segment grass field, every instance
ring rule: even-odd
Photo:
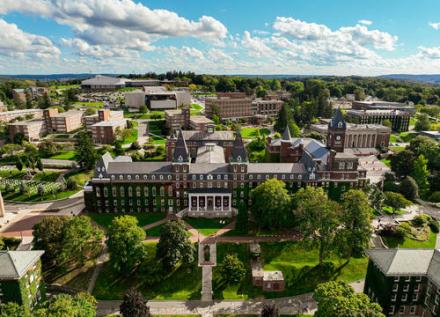
[[[76,151],[72,151],[74,150],[70,151],[64,151],[59,153],[55,155],[50,157],[50,159],[68,160],[74,160],[76,157]]]
[[[161,220],[166,217],[166,213],[139,213],[137,214],[130,214],[138,219],[138,225],[141,227],[155,222]],[[113,219],[118,216],[122,216],[125,214],[110,214],[90,213],[85,214],[90,216],[96,223],[105,228],[109,228]]]
[[[130,144],[136,141],[137,141],[138,137],[138,129],[135,127],[130,129],[131,132],[130,135],[123,140],[123,144]]]
[[[381,162],[383,162],[386,166],[391,167],[391,163],[390,159],[382,159]]]
[[[435,248],[437,235],[436,233],[432,232],[431,228],[427,224],[423,227],[419,227],[415,226],[410,222],[402,222],[401,224],[402,228],[407,228],[404,230],[405,234],[403,239],[401,238],[385,236],[382,238],[386,245],[391,248]]]
[[[91,107],[98,108],[102,108],[104,106],[104,102],[100,101],[83,101],[81,102],[76,102],[75,101],[74,106],[77,105]]]
[[[78,84],[73,84],[69,85],[58,85],[50,86],[50,88],[63,90],[66,89],[79,89],[80,87],[80,85]]]
[[[74,179],[76,183],[80,186],[83,186],[87,181],[91,179],[93,175],[93,171],[75,171],[77,172],[68,173],[64,175],[64,177],[67,181],[68,178],[70,178]]]
[[[185,218],[184,220],[198,231],[205,236],[208,236],[214,234],[219,230],[224,227],[229,223],[229,219],[216,219],[194,218]]]
[[[159,271],[160,265],[155,258],[156,243],[146,243],[147,249],[147,258],[140,269],[134,273],[125,274],[114,271],[108,262],[104,264],[103,269],[99,275],[96,284],[93,295],[99,300],[121,299],[126,290],[131,287],[135,287],[145,295],[147,299],[162,300],[168,300],[172,299],[177,300],[200,299],[201,283],[201,270],[197,265],[197,261],[185,266],[178,266],[173,272],[163,272]]]
[[[2,197],[6,200],[17,202],[39,202],[57,200],[64,199],[69,197],[78,192],[81,189],[77,189],[75,190],[59,192],[58,192],[54,194],[43,194],[45,195],[41,196],[38,194],[32,195],[30,196],[26,194],[20,194],[19,192],[13,193],[8,193]]]
[[[382,209],[386,214],[393,215],[393,214],[397,215],[401,215],[406,213],[406,211],[401,209],[394,212],[393,209],[389,206],[384,206]]]
[[[0,178],[15,179],[21,179],[26,175],[26,171],[24,170],[20,171],[17,169],[4,169],[0,170]]]
[[[269,135],[270,133],[269,129],[263,128],[249,127],[245,127],[240,130],[243,139],[252,139],[256,138],[257,129],[258,130],[260,130],[260,133],[265,135]]]
[[[390,146],[389,149],[394,152],[397,153],[401,152],[405,150],[405,147],[403,146]]]
[[[40,173],[38,173],[31,179],[35,180],[47,182],[55,182],[58,178],[61,173],[60,172],[48,171],[44,171]]]
[[[248,272],[246,279],[238,285],[228,286],[222,286],[221,280],[217,268],[214,268],[214,296],[218,299],[239,299],[254,298],[258,296],[263,296],[267,298],[271,298],[298,295],[313,291],[316,286],[320,283],[331,280],[342,280],[347,282],[351,282],[363,279],[365,277],[368,260],[367,258],[351,258],[348,262],[344,259],[339,258],[335,255],[328,257],[322,266],[318,266],[318,253],[316,249],[306,250],[299,243],[291,242],[279,242],[277,243],[262,243],[262,258],[265,270],[282,270],[286,283],[286,290],[282,292],[274,293],[267,292],[263,293],[261,289],[252,286],[251,282],[249,258],[249,252],[246,245],[232,244],[217,244],[217,260],[219,264],[222,258],[227,254],[234,253],[241,259],[247,268]]]
[[[160,225],[158,226],[157,226],[147,230],[145,230],[147,237],[160,237],[160,231],[163,226],[164,225]]]

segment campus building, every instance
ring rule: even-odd
[[[368,252],[369,260],[364,289],[364,293],[368,295],[372,300],[380,304],[386,316],[413,316],[436,317],[440,316],[440,251],[431,249],[373,249]]]
[[[179,131],[177,135],[169,138],[167,144],[167,162],[132,162],[130,157],[125,156],[113,158],[107,153],[97,162],[94,177],[84,188],[84,196],[87,209],[102,212],[128,213],[133,212],[179,212],[196,217],[228,217],[234,215],[240,205],[247,206],[252,204],[250,191],[267,179],[276,178],[285,182],[288,190],[292,193],[299,188],[307,185],[324,187],[332,194],[338,195],[351,187],[363,187],[366,182],[366,171],[358,167],[358,157],[344,153],[343,143],[339,137],[345,133],[340,121],[335,121],[336,128],[331,131],[336,140],[328,142],[329,148],[318,142],[291,138],[287,128],[281,140],[282,152],[287,151],[288,155],[279,162],[269,163],[249,163],[247,152],[240,134],[229,131]],[[294,157],[290,149],[295,153]]]
[[[352,100],[352,109],[355,110],[396,110],[408,112],[415,115],[416,110],[414,104],[411,102],[406,103],[392,102],[378,100],[364,101],[360,101]]]
[[[389,140],[391,132],[391,129],[382,125],[374,124],[357,124],[347,123],[347,127],[344,148],[387,148],[389,144]],[[328,134],[328,124],[313,124],[310,126],[310,130],[318,133],[322,136],[324,140],[327,140]]]
[[[205,100],[205,112],[208,118],[212,119],[214,115],[218,116],[222,120],[228,119],[249,118],[253,116],[252,105],[252,98],[248,97],[243,93],[218,93],[216,97],[207,97]]]
[[[391,122],[391,127],[393,131],[400,132],[408,131],[411,117],[411,113],[406,111],[396,110],[347,110],[346,115],[348,121],[353,123],[362,124],[378,124],[383,125],[385,121]]]
[[[176,109],[184,105],[191,105],[191,96],[189,92],[185,91],[169,91],[164,87],[161,86],[157,87],[144,86],[143,89],[125,93],[125,105],[130,108],[139,108],[142,106],[147,106],[151,110],[157,110]]]
[[[9,138],[13,142],[15,135],[21,133],[26,141],[37,141],[46,134],[46,129],[44,120],[30,120],[28,121],[21,121],[8,124],[8,128]]]
[[[81,84],[81,89],[86,90],[113,90],[121,88],[124,88],[126,85],[126,79],[100,75],[98,75],[93,78],[87,79],[82,81]]]
[[[71,110],[66,112],[58,113],[58,109],[54,108],[50,109],[44,109],[44,116],[46,127],[48,132],[55,132],[68,133],[77,129],[81,128],[82,124],[82,118],[85,112],[78,110]]]
[[[41,109],[25,109],[21,110],[16,110],[10,111],[0,112],[0,122],[9,122],[15,119],[21,118],[25,118],[27,116],[32,116],[32,119],[41,119],[43,116],[43,110]]]
[[[26,101],[26,95],[28,95],[31,100],[37,99],[35,98],[41,97],[48,94],[49,92],[49,88],[47,87],[27,87],[29,88],[21,89],[13,89],[12,91],[12,95],[15,102],[20,103],[25,103]]]
[[[215,125],[213,121],[206,117],[201,115],[195,116],[191,116],[189,106],[183,106],[182,109],[170,110],[166,110],[165,113],[166,126],[171,134],[172,134],[180,129],[186,130],[190,129],[192,130],[207,131],[209,126]]]
[[[40,259],[45,251],[0,251],[0,303],[13,302],[23,306],[28,313],[40,300],[45,300],[45,293],[44,284],[42,278],[41,261]]]
[[[127,126],[127,119],[120,119],[118,120],[101,121],[96,123],[91,126],[92,138],[95,143],[100,144],[111,144],[116,140],[117,134],[118,129],[120,131],[124,130]]]
[[[262,99],[263,98],[258,98],[252,101],[252,112],[254,116],[258,115],[267,118],[275,118],[278,116],[279,112],[282,107],[284,103],[282,100],[266,98]]]

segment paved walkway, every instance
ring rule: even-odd
[[[103,243],[103,247],[100,255],[97,260],[97,262],[92,275],[89,282],[87,290],[88,293],[92,294],[93,291],[96,284],[96,281],[102,269],[104,263],[109,260],[109,255],[108,251],[107,246],[104,238]]]

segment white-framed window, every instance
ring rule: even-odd
[[[411,278],[412,277],[409,276],[405,277],[405,282],[410,282]]]
[[[394,282],[399,282],[400,278],[401,277],[398,276],[394,277]]]
[[[412,301],[414,302],[418,301],[419,297],[419,294],[417,293],[413,293],[412,297]]]
[[[123,175],[119,175],[119,180],[123,180]]]
[[[393,305],[391,305],[389,309],[389,313],[387,314],[392,315],[393,315],[395,311],[395,306]]]
[[[138,180],[139,180],[139,175],[135,175],[135,179]]]
[[[399,308],[399,313],[402,314],[405,312],[405,306],[402,306],[402,304]]]
[[[401,301],[403,302],[407,301],[408,297],[408,294],[404,293],[403,295],[402,293]]]
[[[392,302],[396,302],[397,296],[398,295],[394,293],[393,295],[392,293],[391,300]]]
[[[131,180],[131,175],[127,175],[127,179],[130,180]]]
[[[408,292],[409,290],[409,284],[405,284],[403,288],[404,293],[405,292]]]
[[[161,180],[163,180],[163,175],[160,175],[159,178]]]
[[[421,282],[422,280],[422,276],[417,276],[416,278],[416,282]]]
[[[393,285],[392,291],[394,292],[397,292],[398,290],[399,285],[396,283],[394,284]]]
[[[147,180],[148,178],[147,174],[146,176],[145,174],[143,177],[144,180]]]
[[[410,314],[413,315],[417,312],[416,311],[417,306],[413,305],[410,307]]]

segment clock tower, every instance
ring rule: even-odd
[[[334,150],[337,152],[344,152],[344,148],[346,132],[347,126],[341,111],[338,107],[335,114],[331,120],[328,125],[327,144],[329,148]]]

